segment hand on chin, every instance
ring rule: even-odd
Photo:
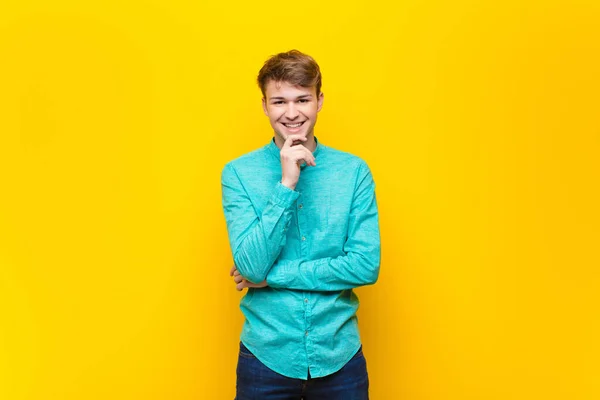
[[[296,134],[283,133],[279,136],[281,136],[284,142],[286,141],[289,136],[294,135],[298,135]],[[295,146],[303,143],[303,141],[301,140],[294,140],[291,146]]]
[[[292,142],[292,146],[296,146],[297,145],[305,143],[301,140],[297,139],[299,140],[295,140]],[[293,135],[298,135],[298,133],[297,133]],[[291,135],[286,135],[288,136],[292,135],[290,134]]]

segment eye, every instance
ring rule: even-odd
[[[299,102],[302,103],[306,103],[310,101],[307,99],[300,99]]]
[[[285,103],[282,101],[276,101],[274,102],[273,103],[273,104],[278,105]]]

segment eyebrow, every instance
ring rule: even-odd
[[[300,99],[309,97],[313,97],[312,96],[311,94],[307,94],[299,96],[295,99]],[[285,100],[285,98],[283,97],[271,97],[270,100]]]

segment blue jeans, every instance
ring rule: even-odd
[[[270,369],[261,362],[240,342],[240,348],[237,367],[236,400],[368,400],[368,393],[369,383],[365,358],[362,351],[362,346],[354,357],[343,367],[338,371],[330,375],[319,378],[308,377],[308,380],[289,378]]]

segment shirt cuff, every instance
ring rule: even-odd
[[[271,200],[273,203],[283,207],[286,209],[290,208],[298,198],[300,195],[300,193],[291,189],[284,185],[280,181],[276,185],[275,190],[271,198]]]

